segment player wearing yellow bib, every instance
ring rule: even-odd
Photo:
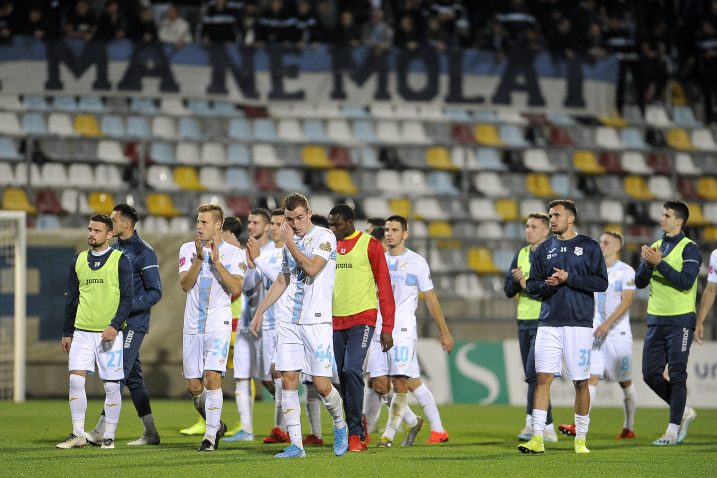
[[[121,331],[122,324],[127,320],[131,309],[133,297],[132,269],[129,259],[118,250],[110,248],[109,241],[113,235],[113,220],[105,214],[96,214],[90,217],[88,228],[88,242],[90,249],[77,255],[72,267],[65,295],[65,318],[61,344],[63,351],[69,355],[69,401],[73,430],[66,440],[57,444],[57,448],[67,449],[84,446],[87,442],[84,430],[84,425],[87,402],[85,383],[87,372],[94,373],[96,364],[106,392],[104,408],[105,414],[105,427],[102,439],[102,448],[113,449],[115,435],[121,408],[121,397],[120,382],[124,377],[122,352],[123,338]]]
[[[697,278],[702,260],[698,246],[684,234],[683,229],[689,217],[689,209],[683,201],[668,201],[664,203],[660,223],[664,236],[650,246],[643,246],[641,252],[642,260],[634,278],[638,289],[650,286],[647,314],[647,330],[643,347],[642,371],[645,383],[670,406],[670,417],[666,432],[652,444],[656,445],[675,445],[685,440],[690,425],[696,417],[695,411],[686,404],[687,394],[686,386],[688,357],[696,324],[696,306]],[[663,376],[667,364],[669,381]]]

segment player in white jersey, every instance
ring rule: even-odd
[[[590,408],[594,405],[598,383],[601,379],[612,382],[618,382],[624,394],[624,421],[623,428],[617,439],[631,439],[635,437],[634,426],[636,403],[636,391],[631,379],[632,365],[632,336],[629,318],[629,310],[633,301],[635,290],[635,269],[618,259],[623,243],[621,234],[614,231],[605,231],[600,238],[600,247],[606,262],[609,286],[606,292],[595,292],[594,331],[594,339],[591,357],[589,384]],[[575,424],[559,426],[560,431],[569,436],[575,436]]]
[[[244,251],[222,240],[223,211],[219,206],[212,204],[199,205],[196,227],[197,235],[195,241],[181,245],[179,256],[180,287],[187,293],[187,298],[184,316],[183,367],[188,390],[199,413],[206,419],[206,430],[199,451],[213,451],[218,448],[218,441],[226,430],[226,425],[220,420],[223,400],[221,380],[226,369],[231,333],[232,312],[230,306],[231,298],[240,293],[247,267]]]
[[[381,395],[387,395],[392,384],[394,390],[387,427],[378,443],[379,447],[390,447],[402,417],[410,429],[402,445],[411,446],[423,424],[423,419],[416,417],[407,406],[407,391],[413,392],[429,418],[433,430],[427,443],[432,444],[448,441],[448,433],[443,429],[435,402],[430,391],[420,380],[420,372],[416,355],[417,328],[415,312],[417,308],[419,291],[423,293],[429,311],[439,329],[441,346],[449,353],[455,344],[446,324],[443,313],[434,290],[429,267],[424,258],[404,246],[408,237],[407,220],[400,216],[391,216],[385,222],[385,238],[388,248],[386,255],[396,305],[395,322],[393,333],[394,345],[388,352],[382,352],[380,342],[373,341],[369,355],[369,372],[375,391]],[[369,414],[375,421],[375,411],[367,411],[367,420]]]
[[[248,258],[249,269],[244,280],[242,295],[243,305],[235,336],[233,366],[236,383],[235,396],[241,423],[238,427],[227,433],[226,442],[241,441],[253,441],[254,437],[252,411],[253,407],[253,396],[251,384],[251,378],[260,380],[270,393],[274,395],[274,385],[270,371],[271,355],[265,361],[262,347],[263,341],[255,338],[249,331],[249,326],[254,313],[259,304],[263,299],[268,289],[265,284],[262,274],[254,267],[254,263]],[[266,253],[275,247],[269,241],[270,214],[268,210],[261,208],[255,208],[248,214],[247,227],[249,239],[255,241],[255,245],[259,247],[261,253]],[[273,331],[268,333],[270,342]],[[273,353],[273,346],[270,352]]]
[[[701,345],[703,344],[704,326],[704,322],[714,303],[717,295],[717,248],[711,252],[708,269],[707,283],[702,295],[694,336],[694,340]]]
[[[331,384],[333,356],[332,305],[336,257],[336,240],[334,234],[327,229],[311,224],[311,210],[305,195],[293,192],[284,199],[284,207],[286,219],[280,230],[285,246],[283,252],[282,270],[255,314],[250,328],[257,338],[261,331],[265,312],[272,304],[279,316],[277,327],[277,347],[276,370],[282,372],[282,409],[292,444],[276,458],[296,458],[305,456],[302,441],[298,392],[299,379],[301,371],[313,376],[314,384],[334,421],[334,453],[338,456],[345,454],[348,448],[348,432],[340,394]],[[281,301],[275,305],[280,296]]]

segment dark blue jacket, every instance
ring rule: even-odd
[[[131,311],[127,320],[127,329],[143,333],[148,333],[151,307],[161,299],[162,293],[158,261],[155,252],[151,246],[138,235],[137,231],[127,240],[119,239],[114,248],[123,252],[129,259],[132,264],[134,296]]]
[[[119,258],[118,268],[120,299],[116,314],[110,324],[113,327],[117,330],[121,330],[122,323],[128,318],[133,299],[132,294],[132,269],[129,259],[123,254]],[[74,257],[71,265],[69,277],[65,294],[65,317],[63,325],[63,337],[71,337],[75,329],[74,327],[79,301],[79,281],[75,268],[79,254]],[[110,255],[109,252],[100,256],[94,256],[90,251],[87,256],[88,266],[93,270],[97,270],[103,267]]]
[[[555,327],[568,326],[593,327],[594,301],[594,293],[607,291],[608,279],[606,264],[598,242],[587,236],[578,233],[574,238],[567,240],[560,240],[554,237],[548,239],[539,245],[533,253],[530,276],[527,281],[526,290],[531,296],[543,300],[538,325]],[[567,282],[559,286],[551,286],[545,283],[546,279],[554,273],[554,268],[559,268],[568,272]]]
[[[693,242],[685,246],[682,253],[683,265],[681,273],[675,270],[663,260],[655,267],[642,260],[636,272],[635,281],[636,288],[641,289],[649,285],[653,271],[657,269],[677,290],[684,291],[691,288],[698,276],[702,261],[702,257],[698,246]],[[651,314],[646,315],[647,326],[658,325],[667,325],[692,328],[696,327],[696,313],[689,313],[672,316],[658,316]],[[681,241],[686,235],[682,232],[674,237],[663,236],[660,249],[663,253],[663,257],[669,255],[675,245]]]

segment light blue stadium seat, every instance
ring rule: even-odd
[[[153,100],[148,98],[139,98],[133,97],[131,101],[130,106],[131,111],[139,113],[150,114],[158,114],[159,110],[157,106]]]
[[[477,110],[479,111],[474,111],[472,117],[473,121],[480,123],[498,123],[499,119],[497,115],[494,111],[482,110]]]
[[[116,115],[106,115],[101,117],[101,130],[104,135],[117,138],[124,138],[126,135],[124,122],[120,116]]]
[[[692,109],[688,106],[675,106],[672,112],[672,116],[675,123],[681,126],[689,128],[699,127],[703,125],[695,118],[695,117]]]
[[[648,149],[648,145],[644,141],[641,132],[636,128],[624,128],[620,130],[620,138],[624,145],[629,149]]]
[[[235,143],[230,145],[228,149],[228,162],[232,164],[249,166],[251,163],[251,159],[249,150],[245,144],[239,144]]]
[[[163,142],[152,142],[150,149],[150,156],[154,162],[161,164],[175,164],[176,162],[175,154],[174,149],[169,143]]]
[[[193,99],[187,100],[187,108],[192,114],[202,116],[208,116],[212,115],[212,110],[207,100]]]
[[[505,171],[507,167],[502,162],[498,150],[493,148],[483,147],[477,149],[476,156],[480,169],[484,170]]]
[[[564,126],[570,126],[576,124],[575,120],[572,119],[568,114],[551,111],[546,112],[546,119],[551,123],[555,125]]]
[[[226,101],[214,101],[213,108],[214,114],[219,116],[228,117],[243,116],[243,110],[237,109],[233,103]]]
[[[127,136],[131,137],[135,137],[144,139],[148,139],[150,136],[151,129],[147,118],[140,116],[130,116],[127,120]]]
[[[60,221],[57,215],[51,214],[40,214],[37,218],[35,225],[36,228],[41,229],[59,229],[61,226]]]
[[[304,184],[300,174],[297,170],[284,168],[276,172],[276,182],[279,188],[285,191],[298,191],[300,192],[308,190]]]
[[[58,111],[69,112],[76,112],[78,109],[77,103],[74,97],[70,96],[57,96],[53,98],[52,105],[53,109]]]
[[[473,121],[473,119],[467,110],[459,109],[454,109],[447,109],[444,111],[445,117],[454,122],[469,123]]]
[[[360,165],[361,167],[369,169],[382,169],[383,167],[382,163],[378,159],[375,149],[370,147],[354,148],[352,156],[354,159],[354,164]]]
[[[278,136],[276,130],[273,120],[266,118],[262,118],[254,120],[253,125],[253,133],[255,138],[262,141],[273,141],[277,140]]]
[[[507,145],[517,147],[526,147],[530,144],[524,139],[522,131],[518,126],[514,125],[502,125],[499,132],[501,140]]]
[[[243,140],[248,140],[253,139],[253,136],[249,124],[247,120],[243,118],[235,118],[230,121],[229,128],[229,137],[234,139]]]
[[[97,113],[103,112],[105,110],[104,105],[101,98],[96,96],[82,95],[79,100],[79,108],[81,111]]]
[[[499,249],[493,253],[493,259],[496,266],[503,271],[508,271],[515,253],[515,251],[506,249]]]
[[[354,138],[360,141],[375,142],[376,138],[373,127],[372,122],[367,120],[358,120],[353,122],[353,134]]]
[[[7,160],[19,161],[19,160],[23,159],[21,155],[18,152],[15,144],[13,140],[9,138],[4,137],[0,137],[0,158]]]
[[[226,175],[226,180],[230,190],[241,191],[249,191],[255,187],[252,183],[248,170],[241,168],[228,168]]]
[[[323,121],[313,119],[309,119],[304,121],[303,125],[304,135],[307,140],[317,142],[325,142],[327,139],[327,137]]]
[[[524,239],[524,234],[523,230],[524,228],[523,224],[516,222],[509,222],[505,224],[504,231],[504,235],[506,239],[513,240]]]
[[[459,192],[453,183],[453,178],[450,173],[443,171],[432,171],[427,176],[427,183],[436,195],[458,196]]]
[[[51,109],[44,96],[32,95],[28,95],[23,98],[23,103],[27,109],[31,110],[40,111],[48,111]]]
[[[198,121],[194,118],[190,117],[181,117],[179,124],[179,134],[181,138],[195,140],[200,140],[203,138]]]
[[[27,135],[47,135],[47,126],[44,117],[41,113],[33,113],[27,113],[23,116],[22,125],[23,129]]]
[[[370,114],[368,112],[364,107],[348,105],[341,106],[341,112],[344,117],[351,119],[365,119],[370,118]]]
[[[550,176],[550,181],[551,187],[554,192],[561,197],[565,197],[569,196],[570,190],[570,184],[569,177],[565,174],[554,174]]]

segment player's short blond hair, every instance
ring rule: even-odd
[[[200,205],[197,210],[198,213],[211,212],[216,222],[223,224],[224,220],[224,214],[222,209],[219,205],[210,203],[206,203]]]
[[[307,198],[304,194],[297,192],[293,192],[285,197],[283,202],[283,206],[284,210],[289,211],[293,211],[298,207],[303,206],[306,211],[310,210],[309,209],[309,203]]]

